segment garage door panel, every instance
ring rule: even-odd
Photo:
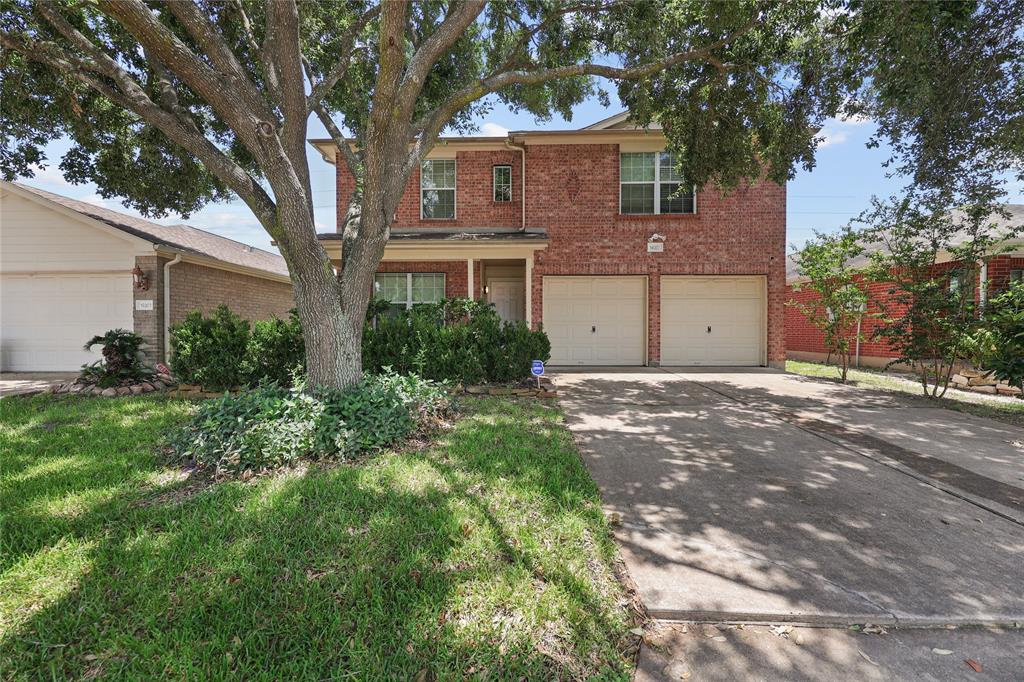
[[[89,338],[113,328],[133,329],[131,278],[122,274],[97,274],[91,275],[18,276],[5,274],[0,280],[0,366],[6,371],[60,371],[77,370],[81,365],[101,359],[98,351],[84,351],[82,346]]]
[[[718,365],[729,366],[760,365],[762,361],[764,305],[763,296],[763,277],[674,277],[668,276],[661,280],[661,361],[663,365]]]
[[[644,277],[602,277],[546,276],[544,280],[544,325],[552,344],[551,365],[643,365],[645,357],[646,321],[646,287]]]

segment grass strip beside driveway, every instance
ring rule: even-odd
[[[164,431],[188,417],[189,403],[148,397],[107,400],[42,396],[0,400],[0,498],[2,505],[0,576],[0,678],[54,677],[312,679],[440,679],[487,673],[490,678],[627,678],[632,667],[627,598],[613,571],[615,549],[601,511],[597,492],[555,407],[490,399],[464,401],[464,417],[434,443],[417,450],[383,453],[356,464],[309,467],[252,480],[215,483],[161,463],[157,446]]]
[[[901,394],[908,399],[930,407],[940,407],[991,419],[1016,426],[1024,426],[1024,400],[999,396],[992,396],[950,388],[942,399],[924,397],[920,383],[911,377],[867,368],[850,368],[848,375],[848,383],[853,386]],[[789,360],[786,364],[786,371],[810,377],[838,380],[841,371],[835,365]]]

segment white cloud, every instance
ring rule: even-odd
[[[509,129],[495,123],[487,122],[480,126],[480,131],[483,136],[497,137],[506,136],[509,131]]]
[[[65,179],[62,173],[57,165],[51,163],[44,167],[37,165],[32,167],[34,174],[30,181],[35,181],[55,186],[64,187],[70,187],[71,185]]]
[[[827,128],[823,128],[820,135],[819,134],[820,141],[817,148],[822,149],[832,146],[844,143],[848,138],[848,133],[840,130],[831,130]]]

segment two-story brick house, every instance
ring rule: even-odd
[[[491,301],[505,320],[523,320],[535,328],[542,326],[552,341],[551,365],[781,365],[785,359],[784,335],[786,194],[784,186],[768,181],[757,182],[726,195],[711,187],[695,193],[676,176],[659,129],[637,129],[621,114],[582,129],[512,132],[502,137],[456,137],[442,139],[407,186],[376,279],[377,295],[401,307],[458,295]],[[339,226],[354,182],[330,140],[312,142],[336,169]],[[320,235],[332,258],[340,258],[340,234]]]

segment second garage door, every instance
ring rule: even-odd
[[[0,278],[0,366],[5,371],[67,371],[80,369],[81,365],[101,359],[97,346],[91,351],[83,350],[83,344],[93,336],[115,328],[133,329],[133,296],[130,276],[120,274],[63,274],[31,276],[5,275]]]
[[[704,276],[662,276],[661,281],[661,366],[755,366],[763,364],[764,330],[764,277],[758,276],[714,277]]]
[[[543,281],[543,326],[550,339],[552,347],[550,365],[643,365],[645,361],[646,323],[646,277],[596,276],[592,277],[560,276],[544,276]]]

